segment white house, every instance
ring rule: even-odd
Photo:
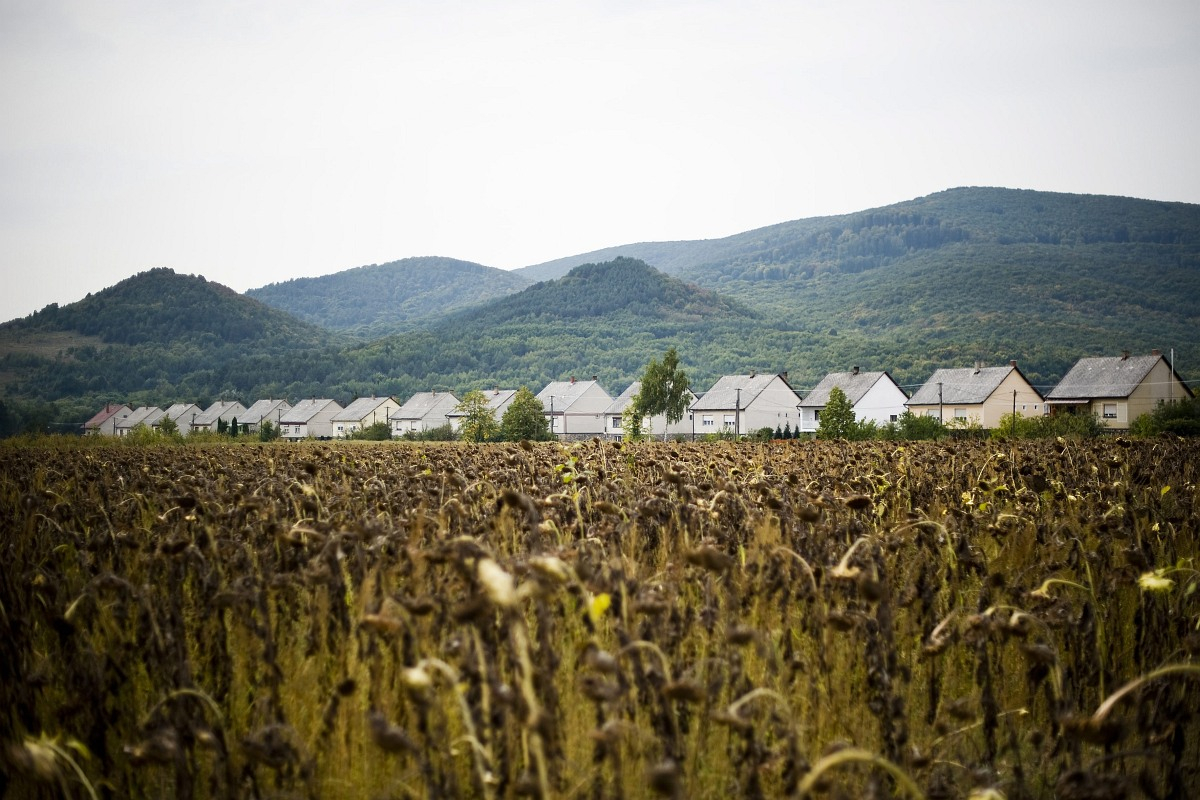
[[[1081,358],[1045,398],[1053,413],[1075,413],[1095,415],[1104,426],[1116,429],[1128,429],[1133,420],[1164,403],[1191,398],[1192,392],[1158,350],[1153,350],[1150,355]]]
[[[605,434],[606,438],[618,440],[623,438],[624,434],[622,423],[624,413],[640,390],[641,382],[636,380],[617,398],[609,406],[604,413]],[[679,421],[669,425],[665,414],[643,417],[641,431],[644,435],[665,438],[676,436],[690,436],[694,433],[690,411],[685,411],[683,418]],[[696,395],[688,389],[686,396],[689,408],[696,400]]]
[[[585,437],[605,434],[605,413],[614,400],[601,386],[594,376],[591,380],[578,381],[573,377],[568,381],[550,382],[537,396],[550,423],[550,432],[557,437]]]
[[[333,417],[334,434],[335,438],[344,438],[357,431],[379,423],[390,424],[390,415],[400,409],[400,405],[393,397],[371,397],[358,398]]]
[[[422,392],[414,395],[390,416],[394,436],[401,436],[407,433],[418,433],[441,427],[449,423],[449,415],[460,402],[451,392]]]
[[[488,408],[492,413],[497,423],[501,422],[504,414],[518,390],[498,389],[482,391],[486,399]],[[453,410],[446,415],[455,433],[460,430],[464,415],[461,411]]]
[[[880,426],[896,420],[906,410],[907,394],[900,388],[886,371],[874,372],[863,372],[854,366],[850,372],[829,373],[804,398],[799,404],[800,414],[799,430],[803,432],[815,432],[819,425],[819,415],[827,404],[833,387],[840,388],[853,408],[856,420],[860,422],[874,422]]]
[[[217,401],[191,421],[189,429],[193,432],[204,430],[217,431],[220,421],[230,424],[234,420],[239,418],[247,412],[246,407],[237,401]]]
[[[301,401],[282,414],[279,420],[281,437],[290,440],[297,440],[309,438],[332,438],[334,434],[333,418],[342,410],[342,406],[332,399],[310,399]]]
[[[1046,413],[1044,401],[1040,393],[1031,385],[1017,366],[1017,361],[1009,361],[1009,366],[939,369],[919,388],[905,406],[915,415],[936,417],[944,424],[975,424],[987,429],[997,428],[1004,414],[1016,413],[1027,417],[1040,416]]]
[[[82,425],[85,435],[102,435],[115,436],[117,424],[132,413],[133,409],[125,404],[107,403],[104,408]]]
[[[163,420],[169,418],[176,426],[178,433],[185,435],[191,431],[192,420],[202,414],[203,410],[194,403],[177,403],[168,407],[163,416],[158,418],[153,427],[160,427]]]
[[[115,435],[119,437],[127,436],[137,425],[142,425],[149,429],[156,425],[158,421],[165,413],[161,408],[143,406],[138,408],[115,424]]]
[[[242,433],[251,434],[258,433],[264,420],[270,422],[272,426],[278,428],[283,415],[292,408],[289,402],[282,399],[260,399],[250,406],[244,415],[238,417],[238,423]]]
[[[773,431],[786,425],[795,429],[799,423],[797,407],[801,399],[787,381],[787,373],[759,375],[753,372],[749,374],[723,376],[691,406],[697,434],[726,433],[745,435],[768,427]]]

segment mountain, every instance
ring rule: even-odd
[[[448,258],[421,257],[356,268],[321,277],[295,279],[247,291],[248,296],[309,322],[364,338],[374,338],[426,326],[451,312],[511,294],[529,286],[532,281],[515,273]]]
[[[343,344],[343,338],[198,276],[176,274],[171,269],[154,269],[136,275],[80,301],[61,307],[55,303],[25,318],[0,324],[0,389],[9,404],[60,401],[68,419],[111,400],[140,404],[165,404],[180,400],[203,401],[222,394],[240,396],[308,393],[315,386],[302,382],[313,365],[328,364]]]
[[[521,292],[453,315],[431,328],[349,348],[342,356],[343,369],[331,377],[335,383],[350,382],[363,373],[379,375],[386,390],[403,393],[424,389],[459,389],[527,385],[536,390],[552,379],[596,374],[610,391],[618,391],[635,379],[648,360],[673,344],[697,359],[710,358],[718,368],[732,362],[718,352],[732,337],[764,325],[761,316],[741,303],[673,278],[633,259],[617,259],[608,263],[580,265],[558,280],[539,283]]]

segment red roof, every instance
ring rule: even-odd
[[[87,429],[98,427],[117,413],[125,406],[122,404],[116,404],[108,403],[104,408],[85,423],[83,427]]]

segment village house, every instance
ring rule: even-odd
[[[163,416],[156,420],[153,427],[160,428],[164,419],[170,419],[176,426],[179,433],[185,435],[190,432],[193,419],[203,413],[202,409],[194,403],[177,403],[168,407]]]
[[[228,425],[247,412],[246,407],[238,401],[217,401],[194,418],[190,425],[190,431],[195,432],[205,430],[216,432],[221,427],[220,423],[223,422]]]
[[[607,439],[620,440],[624,437],[623,415],[641,389],[641,381],[635,381],[617,398],[609,406],[604,412],[605,434]],[[651,417],[644,417],[642,421],[641,433],[648,436],[666,438],[674,436],[692,436],[694,432],[690,409],[680,421],[669,425],[665,414],[656,415]],[[697,399],[695,394],[688,390],[686,396],[689,408]]]
[[[1158,350],[1152,350],[1150,355],[1141,356],[1093,357],[1080,359],[1046,397],[1051,413],[1091,414],[1097,417],[1102,425],[1115,429],[1128,429],[1132,421],[1165,403],[1190,398],[1193,393]]]
[[[281,438],[289,440],[298,440],[310,438],[326,439],[334,437],[333,418],[342,410],[342,406],[332,399],[314,399],[302,400],[283,413],[279,420]]]
[[[394,436],[401,436],[407,433],[420,433],[449,424],[449,416],[460,402],[453,393],[432,391],[416,393],[389,417]]]
[[[787,373],[759,375],[751,371],[751,374],[723,376],[691,406],[697,433],[701,434],[726,433],[742,436],[764,428],[781,429],[786,425],[795,428],[798,424],[798,405],[801,399],[787,381]]]
[[[293,407],[284,399],[260,399],[250,406],[243,415],[237,418],[241,434],[259,434],[263,420],[269,421],[273,427],[279,428],[282,416]]]
[[[116,425],[134,411],[128,405],[107,403],[104,408],[83,424],[82,428],[85,435],[99,435],[116,436]]]
[[[333,417],[334,438],[344,438],[359,430],[366,428],[378,423],[390,424],[390,415],[400,409],[400,405],[393,397],[371,397],[357,398]]]
[[[136,409],[117,423],[115,427],[115,433],[119,438],[127,435],[140,424],[148,429],[156,425],[165,413],[161,408],[143,406]]]
[[[493,389],[482,392],[487,400],[487,405],[497,423],[501,422],[504,414],[518,390],[504,389]],[[457,432],[461,429],[464,413],[456,409],[449,412],[447,416],[453,431]]]
[[[1039,416],[1046,413],[1043,397],[1028,381],[1018,367],[1016,361],[1010,361],[1008,366],[939,369],[919,388],[906,405],[914,415],[937,417],[944,425],[978,425],[985,429],[995,429],[1004,415],[1014,413],[1027,417]]]
[[[854,366],[850,372],[829,373],[804,398],[798,405],[800,414],[799,428],[800,432],[815,432],[819,426],[820,413],[828,403],[830,393],[834,387],[841,389],[852,406],[857,422],[873,422],[881,426],[897,420],[898,416],[904,412],[908,396],[895,382],[887,371],[865,372]]]
[[[591,380],[578,381],[572,376],[569,381],[557,381],[549,383],[537,396],[549,421],[551,434],[559,438],[582,438],[605,434],[605,412],[613,402],[613,398],[601,386],[594,375]]]

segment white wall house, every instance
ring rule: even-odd
[[[400,409],[400,405],[393,397],[372,397],[357,398],[333,417],[334,438],[344,438],[357,431],[379,423],[390,424],[390,416]]]
[[[536,397],[542,402],[545,415],[549,419],[551,434],[560,438],[600,435],[605,434],[605,413],[614,400],[595,379],[577,382],[573,377],[568,381],[550,382]]]
[[[604,412],[605,438],[617,440],[623,439],[624,431],[622,424],[623,414],[640,390],[641,382],[636,380],[617,398],[609,406]],[[683,418],[678,422],[668,425],[666,415],[662,414],[643,418],[641,431],[643,435],[667,439],[676,436],[692,437],[693,429],[690,409],[685,411]],[[689,390],[686,394],[688,407],[696,401],[696,395]]]
[[[98,412],[82,426],[84,431],[85,435],[100,435],[115,436],[118,423],[133,413],[133,409],[125,404],[108,403],[102,410]]]
[[[140,425],[144,426],[148,429],[152,428],[165,413],[162,409],[155,407],[142,406],[137,408],[130,414],[119,421],[115,427],[115,436],[120,437],[128,436],[133,429]]]
[[[310,399],[301,401],[284,413],[279,420],[281,437],[290,440],[297,440],[309,438],[332,438],[334,434],[333,417],[342,410],[342,406],[332,399]]]
[[[154,422],[154,427],[159,427],[164,419],[168,418],[174,422],[179,433],[186,436],[191,430],[191,424],[193,419],[203,413],[202,409],[194,403],[177,403],[168,407],[163,416]]]
[[[494,418],[498,424],[502,421],[505,412],[516,394],[518,390],[500,389],[484,390],[483,393],[487,400],[488,408],[492,413]],[[453,429],[456,433],[460,431],[464,414],[455,410],[447,414],[448,419]]]
[[[422,392],[414,395],[392,414],[390,420],[394,436],[401,436],[407,433],[419,433],[449,424],[449,415],[460,402],[451,392]]]
[[[1149,355],[1088,358],[1081,358],[1045,398],[1053,413],[1094,414],[1106,428],[1128,429],[1132,421],[1143,414],[1150,413],[1161,404],[1190,398],[1194,395],[1159,351],[1155,350]]]
[[[1047,411],[1044,399],[1019,370],[1016,361],[1010,361],[1009,366],[939,369],[918,390],[905,405],[915,415],[939,418],[944,425],[979,425],[986,429],[995,429],[1004,415],[1015,412],[1022,416],[1031,417],[1044,415]]]
[[[799,404],[800,414],[799,431],[804,432],[815,432],[819,425],[819,415],[828,402],[830,393],[834,387],[842,389],[853,408],[856,420],[860,422],[874,422],[879,425],[885,425],[897,419],[906,409],[907,396],[886,371],[876,372],[862,372],[855,366],[851,371],[827,374]]]
[[[783,428],[786,424],[795,429],[799,423],[797,407],[801,399],[787,381],[787,373],[761,375],[752,373],[743,375],[728,375],[721,378],[691,406],[697,435],[727,433],[746,436],[762,428]]]
[[[217,401],[191,421],[190,428],[192,432],[204,430],[218,431],[219,420],[229,424],[235,419],[239,419],[240,427],[240,417],[246,413],[247,408],[238,401]]]
[[[292,408],[289,402],[282,399],[260,399],[250,406],[245,413],[237,418],[241,433],[248,434],[256,434],[260,431],[263,420],[269,421],[273,427],[278,427],[283,415]]]

